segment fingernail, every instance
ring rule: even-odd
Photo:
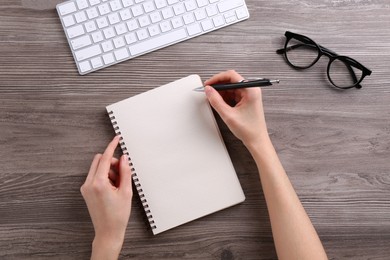
[[[209,97],[211,93],[211,91],[212,91],[210,86],[205,86],[205,93],[207,97]]]

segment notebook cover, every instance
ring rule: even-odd
[[[203,85],[200,76],[192,75],[187,77],[124,100],[106,107],[116,133],[121,135],[121,146],[124,153],[128,155],[133,169],[133,178],[152,229],[154,235],[196,219],[234,205],[244,201],[245,197],[215,120],[213,113],[204,93],[196,92],[192,89]]]

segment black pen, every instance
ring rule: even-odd
[[[222,90],[238,89],[242,88],[261,87],[274,85],[272,84],[281,82],[278,80],[273,80],[261,78],[254,80],[243,80],[239,82],[235,83],[215,84],[210,86],[219,91]],[[204,86],[200,86],[202,87],[195,88],[194,91],[196,91],[200,92],[204,91]]]

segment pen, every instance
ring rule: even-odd
[[[235,83],[233,83],[215,84],[210,86],[217,90],[219,91],[222,90],[238,89],[242,88],[261,87],[274,85],[272,84],[281,82],[278,80],[273,80],[261,78],[257,78],[259,79],[251,80],[243,80],[239,82]],[[204,90],[204,86],[200,86],[202,87],[195,88],[194,91],[203,92]]]

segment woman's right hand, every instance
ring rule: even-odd
[[[261,142],[269,139],[264,114],[261,90],[260,88],[250,88],[221,91],[219,92],[208,85],[223,83],[235,83],[244,79],[242,76],[233,70],[229,70],[215,75],[204,83],[206,87],[205,89],[206,95],[211,105],[221,117],[226,124],[235,136],[241,140],[248,148]]]

